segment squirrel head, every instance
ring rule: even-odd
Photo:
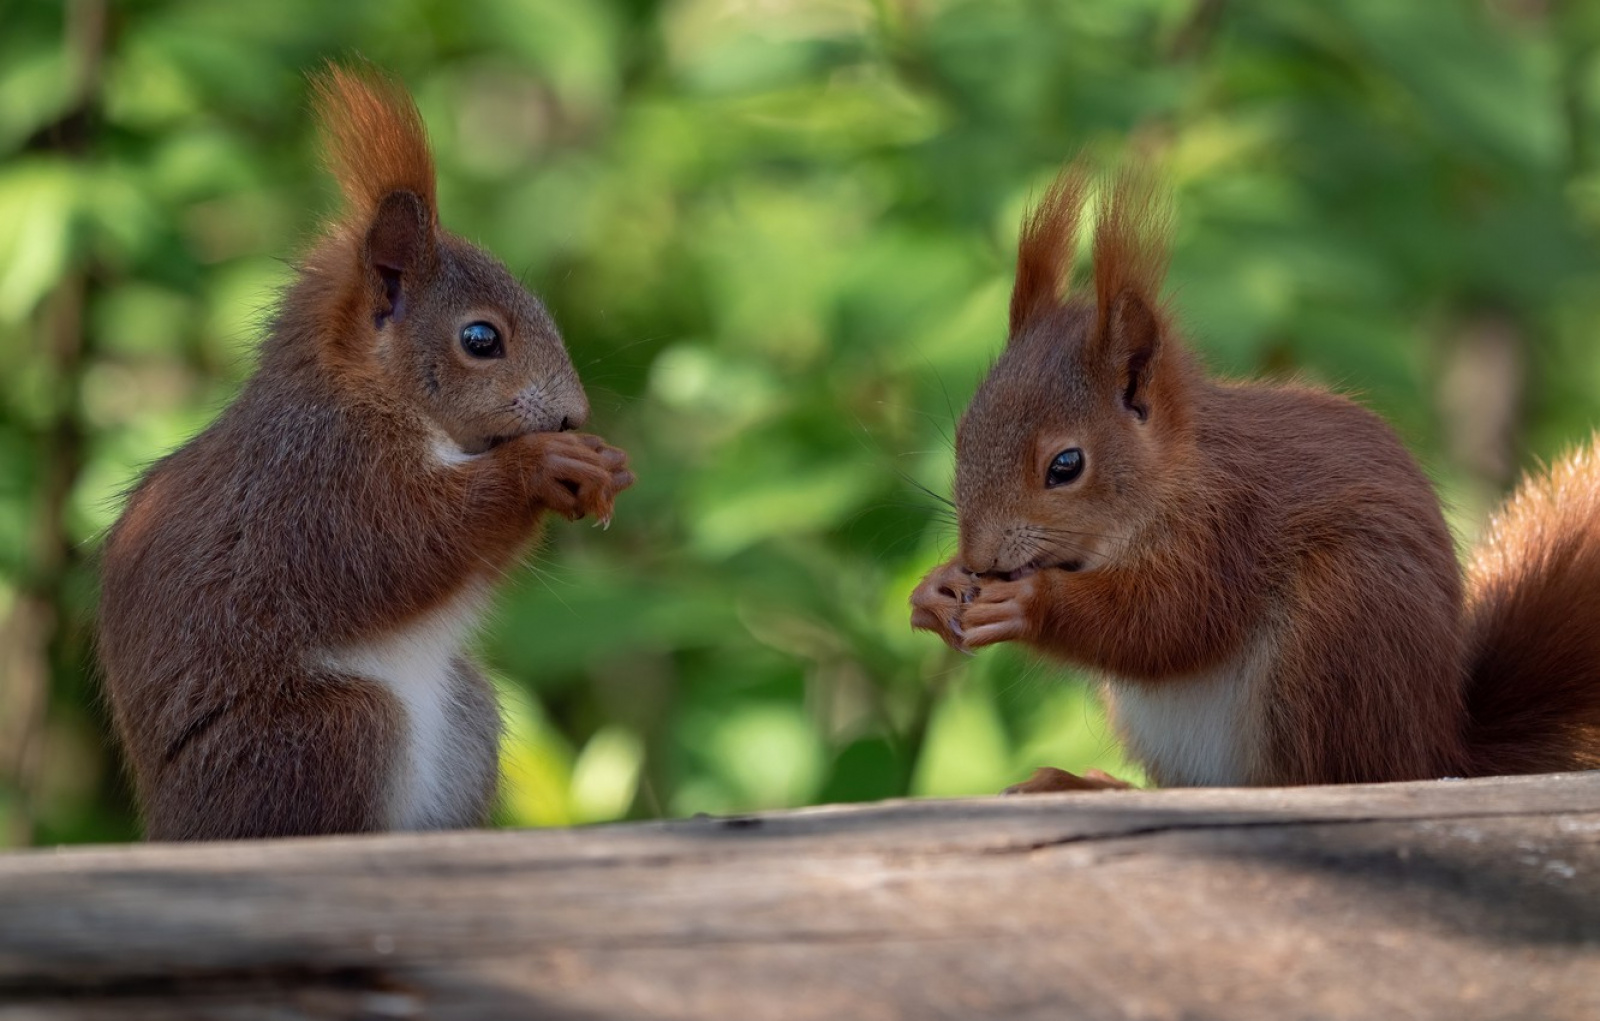
[[[312,80],[314,100],[330,166],[344,194],[344,209],[305,264],[316,308],[310,312],[324,364],[356,391],[374,400],[397,402],[422,415],[429,427],[472,455],[521,434],[577,428],[588,418],[588,402],[555,324],[545,308],[492,255],[440,227],[433,164],[421,116],[403,87],[376,74],[331,66]]]
[[[1126,170],[1102,189],[1093,243],[1093,294],[1070,294],[1071,260],[1090,180],[1081,165],[1065,170],[1023,224],[1007,346],[981,385],[958,427],[955,488],[962,564],[973,573],[1018,576],[1040,569],[1095,570],[1114,563],[1163,505],[1163,489],[1182,482],[1177,462],[1187,419],[1186,387],[1193,374],[1187,354],[1173,340],[1159,293],[1167,259],[1167,214],[1151,179]]]

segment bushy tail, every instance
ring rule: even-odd
[[[1477,775],[1525,773],[1600,768],[1600,448],[1600,433],[1587,447],[1571,454],[1542,476],[1529,477],[1494,518],[1469,570],[1469,690],[1471,769]]]

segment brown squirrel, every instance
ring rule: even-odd
[[[1026,220],[1020,239],[1008,343],[958,425],[954,489],[960,554],[928,574],[912,595],[912,623],[963,651],[1014,639],[1101,674],[1112,720],[1131,754],[1158,785],[1282,785],[1379,781],[1600,768],[1600,456],[1593,445],[1524,485],[1495,518],[1463,584],[1451,537],[1428,479],[1387,424],[1349,399],[1303,385],[1222,382],[1204,376],[1158,297],[1169,249],[1166,205],[1148,175],[1125,171],[1105,189],[1093,238],[1093,293],[1070,293],[1071,257],[1091,175],[1076,166],[1065,171]],[[1127,787],[1097,770],[1082,776],[1045,768],[1015,791]]]
[[[609,521],[615,495],[633,482],[622,451],[574,431],[588,416],[587,399],[551,316],[492,256],[439,226],[432,159],[421,118],[404,89],[375,73],[331,68],[313,79],[316,108],[345,205],[302,262],[262,345],[258,368],[235,401],[200,435],[153,466],[132,492],[104,551],[99,646],[115,727],[126,750],[149,839],[208,839],[470,826],[484,822],[495,797],[500,722],[492,688],[461,649],[498,580],[533,542],[543,511]]]

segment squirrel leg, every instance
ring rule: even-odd
[[[1044,793],[1068,791],[1088,791],[1122,789],[1135,789],[1132,785],[1097,769],[1086,770],[1082,776],[1051,767],[1039,767],[1029,780],[1006,788],[1002,793],[1006,795]]]
[[[179,747],[168,750],[154,783],[146,783],[145,826],[148,840],[210,840],[379,831],[388,827],[389,803],[401,753],[403,728],[400,707],[387,691],[359,677],[304,674],[277,678],[212,714],[201,715]]]

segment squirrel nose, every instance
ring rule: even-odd
[[[570,416],[563,416],[559,426],[559,431],[564,432],[571,431],[577,427]]]
[[[986,537],[975,537],[962,552],[960,558],[963,567],[970,573],[977,575],[992,573],[999,569],[1002,550],[998,548],[996,543]]]
[[[977,558],[971,558],[963,557],[961,566],[971,574],[978,575],[989,573],[994,569],[996,562],[994,557],[988,558],[986,567],[981,565]]]

